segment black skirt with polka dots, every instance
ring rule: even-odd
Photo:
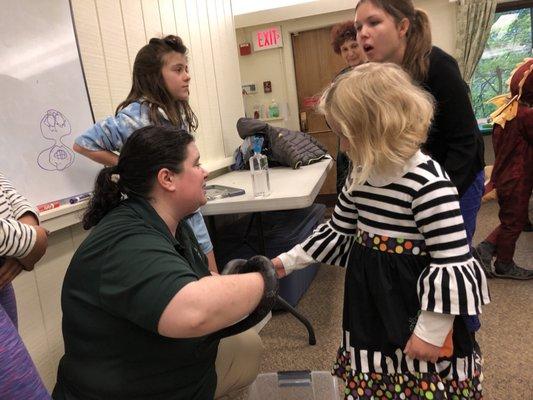
[[[481,358],[476,349],[475,337],[468,330],[462,317],[455,317],[453,329],[453,354],[449,357],[442,357],[435,363],[411,359],[403,354],[403,350],[415,327],[420,310],[417,288],[418,279],[430,261],[425,251],[423,241],[404,240],[360,232],[351,251],[346,273],[343,318],[343,338],[333,370],[334,374],[346,380],[345,399],[482,399],[481,384]]]

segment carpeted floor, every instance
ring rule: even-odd
[[[484,312],[481,318],[483,326],[478,335],[478,339],[485,358],[485,377],[484,388],[485,400],[533,400],[533,325],[531,319],[533,308],[533,281],[489,280],[493,303],[484,308]],[[289,370],[305,370],[326,371],[330,369],[340,340],[343,285],[344,271],[339,268],[322,265],[314,281],[299,303],[298,308],[313,324],[318,342],[316,346],[308,346],[306,329],[295,319],[286,313],[276,313],[260,333],[266,349],[261,368],[261,373]],[[475,243],[480,241],[497,225],[497,204],[493,201],[483,205],[479,215]],[[519,265],[533,269],[533,233],[522,233],[518,245],[515,260]],[[248,398],[245,394],[240,398]]]

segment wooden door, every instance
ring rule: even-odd
[[[331,82],[334,78],[346,65],[343,59],[333,52],[330,42],[330,33],[331,27],[317,29],[291,34],[292,41],[296,80],[299,113],[300,119],[300,130],[309,133],[327,147],[329,154],[336,158],[337,148],[337,138],[328,127],[323,116],[314,111],[314,107],[322,92]],[[330,172],[319,194],[327,195],[336,193],[336,167],[334,166]]]

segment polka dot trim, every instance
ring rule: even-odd
[[[438,374],[420,373],[408,373],[389,375],[377,373],[359,373],[353,376],[350,376],[345,380],[346,384],[344,392],[344,398],[347,399],[369,400],[373,399],[386,400],[479,400],[483,399],[481,383],[478,378],[459,382],[455,381],[445,381]]]
[[[477,374],[471,379],[460,381],[443,379],[438,374],[424,373],[412,373],[412,372],[392,374],[391,375],[373,372],[369,373],[359,373],[351,369],[350,360],[350,353],[341,346],[337,354],[337,359],[331,373],[345,381],[344,398],[350,400],[479,400],[483,399],[481,382],[483,376]]]
[[[379,235],[359,230],[358,229],[356,237],[356,242],[366,247],[372,248],[372,249],[395,254],[414,255],[418,255],[423,256],[427,255],[425,243],[423,240],[409,240],[401,238],[393,238],[383,235]]]

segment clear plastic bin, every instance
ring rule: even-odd
[[[249,389],[249,395],[248,400],[335,400],[341,399],[338,380],[332,376],[330,372],[324,371],[283,371],[275,373],[265,373],[259,375]]]

